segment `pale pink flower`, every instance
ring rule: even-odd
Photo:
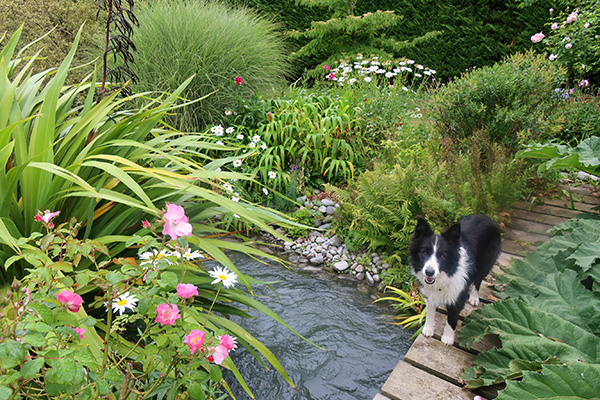
[[[549,59],[551,61],[555,60],[557,57],[557,55],[555,54],[550,54]]]
[[[545,36],[542,32],[540,32],[535,34],[531,37],[531,41],[534,43],[537,43],[541,41]]]
[[[84,338],[84,333],[86,332],[85,329],[81,328],[72,328],[76,331],[82,341]]]
[[[566,49],[571,49],[573,45],[572,43],[567,43],[565,46]]]
[[[38,214],[34,217],[35,221],[40,222],[44,222],[47,224],[55,217],[60,214],[60,211],[52,212],[49,210],[45,210],[44,212],[38,211]]]
[[[25,291],[26,296],[26,300],[24,301],[23,306],[27,305],[29,302],[31,298],[31,296],[29,288],[26,288]]]
[[[584,79],[580,81],[579,86],[580,87],[585,87],[589,85],[589,81],[585,79]]]
[[[156,308],[157,316],[155,321],[163,325],[173,325],[176,320],[180,318],[179,310],[176,304],[161,304]]]
[[[146,220],[145,220],[141,222],[143,223],[142,224],[143,228],[148,229],[150,229],[151,225],[151,223]]]
[[[567,17],[566,22],[567,23],[571,23],[575,21],[577,19],[578,15],[578,12],[579,11],[575,10]]]
[[[227,357],[229,352],[228,351],[225,347],[221,346],[217,346],[214,350],[212,354],[215,364],[220,365]]]
[[[558,23],[554,23],[551,25],[551,29],[554,30],[558,29],[559,27]]]
[[[164,215],[165,223],[162,234],[166,235],[170,235],[172,240],[176,240],[180,236],[192,236],[192,226],[189,222],[184,210],[181,206],[167,203],[167,210]]]
[[[205,331],[200,331],[194,328],[189,335],[185,336],[184,341],[189,347],[192,355],[196,350],[199,350],[202,346],[204,344],[206,333]]]
[[[188,298],[199,295],[198,290],[196,286],[192,284],[183,284],[181,283],[177,285],[177,293],[179,297],[184,298]]]
[[[587,21],[584,25],[584,28],[589,28],[590,27],[590,23],[588,22]]]
[[[83,301],[82,297],[75,293],[69,290],[64,290],[58,294],[54,294],[59,302],[66,305],[70,311],[74,312],[78,312],[81,307]]]
[[[236,76],[238,77],[234,78],[234,83],[235,81],[236,85],[241,86],[244,82],[242,78],[240,77],[242,76]]]

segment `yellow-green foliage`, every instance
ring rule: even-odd
[[[20,43],[25,44],[31,42],[52,30],[50,34],[35,44],[27,51],[26,55],[32,55],[41,48],[45,49],[39,55],[46,58],[35,63],[35,71],[39,71],[59,65],[66,56],[70,49],[74,39],[81,24],[86,23],[81,36],[80,49],[75,56],[73,66],[79,66],[101,55],[102,31],[105,24],[105,13],[100,13],[97,18],[98,7],[93,0],[1,0],[0,5],[0,35],[6,31],[8,37],[18,29],[20,25],[24,24]],[[84,76],[89,69],[83,71],[75,71],[69,75],[69,80],[73,82]]]

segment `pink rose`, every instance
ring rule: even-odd
[[[584,25],[584,28],[589,28],[590,27],[590,23],[588,22],[587,21]]]
[[[219,338],[220,342],[220,346],[221,346],[227,349],[228,351],[233,350],[237,348],[237,346],[235,342],[235,338],[233,338],[229,335],[225,334],[226,335],[223,335]]]
[[[551,29],[554,30],[558,29],[559,27],[558,23],[554,23],[551,25]]]
[[[540,32],[535,34],[531,37],[531,41],[534,43],[537,43],[541,41],[545,36],[542,32]]]
[[[177,293],[179,297],[184,298],[188,298],[199,295],[198,290],[196,286],[192,284],[178,284],[177,287]]]
[[[155,321],[163,325],[170,325],[172,326],[175,321],[180,318],[179,310],[176,304],[161,304],[156,308],[157,316]]]
[[[549,59],[551,61],[555,60],[557,57],[557,55],[555,54],[550,54]]]
[[[192,227],[188,220],[183,208],[181,206],[167,203],[167,210],[164,215],[165,223],[162,234],[166,235],[170,235],[172,240],[176,240],[180,236],[191,236],[192,232]]]
[[[566,20],[566,23],[571,23],[575,21],[577,19],[578,15],[578,11],[576,10],[569,15]]]
[[[200,331],[194,328],[191,333],[184,338],[184,343],[188,344],[192,355],[196,350],[199,350],[202,346],[204,344],[206,333],[205,331]]]
[[[68,309],[73,312],[78,312],[81,307],[83,301],[82,297],[73,292],[69,290],[63,290],[63,291],[55,295],[60,303],[67,305]]]
[[[236,76],[238,77],[234,78],[234,83],[235,81],[236,85],[241,86],[244,82],[242,78],[240,77],[242,76]]]
[[[566,49],[571,49],[572,47],[572,43],[567,43],[565,46]]]
[[[225,347],[221,346],[217,346],[214,350],[212,354],[215,364],[220,365],[226,359],[228,355],[228,351]]]

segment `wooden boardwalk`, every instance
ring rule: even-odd
[[[463,349],[456,340],[454,346],[446,346],[440,340],[445,322],[444,310],[436,310],[436,332],[432,338],[419,335],[404,358],[400,360],[380,391],[372,400],[472,400],[477,393],[487,399],[496,398],[496,388],[488,388],[474,393],[464,388],[464,383],[460,377],[464,370],[473,365],[477,353],[499,345],[499,341],[492,336],[486,336],[481,342],[474,344],[470,350]],[[506,223],[502,241],[502,251],[497,264],[489,281],[485,282],[480,292],[481,302],[488,303],[496,300],[489,286],[493,285],[493,274],[501,273],[500,267],[507,266],[511,259],[523,257],[528,251],[535,250],[536,246],[549,239],[546,231],[553,226],[576,216],[583,212],[598,212],[593,210],[600,202],[591,185],[570,186],[570,196],[564,195],[559,199],[543,199],[543,203],[532,203],[524,201],[516,201],[510,214],[511,219]],[[473,308],[468,303],[461,314],[462,318],[472,312]]]

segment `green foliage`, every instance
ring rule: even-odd
[[[247,8],[233,9],[219,2],[199,0],[190,1],[180,0],[163,0],[143,3],[136,11],[140,24],[135,30],[133,40],[138,50],[135,62],[135,71],[140,81],[136,87],[140,90],[173,90],[191,76],[196,75],[181,95],[185,98],[192,100],[211,95],[202,101],[181,109],[171,122],[179,129],[195,131],[203,129],[208,124],[220,121],[225,110],[236,106],[240,99],[252,97],[255,93],[264,93],[281,84],[287,73],[287,66],[284,58],[285,50],[282,40],[276,32],[276,25]],[[239,75],[244,82],[239,86],[233,81]]]
[[[517,157],[541,159],[546,161],[539,166],[538,172],[542,172],[552,169],[558,170],[569,169],[573,169],[583,171],[592,174],[597,174],[600,170],[600,136],[593,136],[579,143],[574,149],[566,145],[554,144],[532,144],[517,153]]]
[[[102,12],[98,13],[98,6],[91,0],[29,0],[25,2],[13,1],[2,1],[0,8],[0,34],[15,32],[24,23],[22,30],[22,42],[28,44],[27,49],[23,49],[23,55],[32,56],[41,50],[40,58],[32,68],[35,73],[58,66],[69,52],[74,39],[81,25],[85,23],[81,32],[80,45],[80,50],[74,57],[73,65],[80,66],[87,63],[102,55],[101,48],[103,29],[106,24],[106,13]],[[71,83],[78,82],[89,73],[90,69],[81,68],[71,72],[67,79]]]
[[[419,327],[424,322],[426,315],[425,301],[419,291],[415,287],[411,292],[406,292],[400,289],[389,286],[385,288],[398,296],[383,297],[376,300],[375,302],[384,301],[392,301],[391,305],[399,315],[394,318],[401,320],[395,325],[400,325],[408,329]]]
[[[317,211],[316,213],[307,208],[301,207],[290,217],[300,225],[294,226],[290,226],[285,229],[287,236],[294,240],[307,235],[309,228],[314,226],[315,218],[321,214]]]
[[[479,354],[474,367],[466,371],[463,377],[471,388],[522,378],[520,383],[508,383],[506,394],[500,393],[499,398],[511,399],[517,393],[528,392],[536,398],[544,398],[550,390],[558,397],[574,396],[585,397],[587,392],[599,393],[600,383],[594,379],[600,367],[600,322],[597,317],[600,310],[600,259],[597,250],[600,245],[600,225],[598,216],[574,219],[551,229],[554,237],[522,260],[513,260],[503,275],[498,275],[499,295],[505,299],[472,313],[466,320],[459,335],[461,342],[468,346],[488,333],[498,334],[502,342],[501,348],[495,348]],[[551,379],[561,377],[579,377],[566,386],[561,379]]]
[[[547,60],[542,56],[537,56],[530,52],[526,54],[517,54],[496,65],[475,70],[441,88],[431,103],[431,117],[437,130],[458,143],[467,142],[478,132],[486,134],[492,142],[502,143],[512,151],[516,151],[520,144],[552,138],[560,131],[564,122],[555,111],[560,104],[560,96],[555,96],[555,88],[559,87],[565,78],[565,70]]]
[[[600,137],[600,97],[597,95],[586,93],[585,89],[581,91],[575,90],[573,94],[563,101],[560,109],[561,117],[565,120],[561,133],[556,138],[574,146],[581,141],[595,135]],[[579,84],[586,84],[584,81]]]

